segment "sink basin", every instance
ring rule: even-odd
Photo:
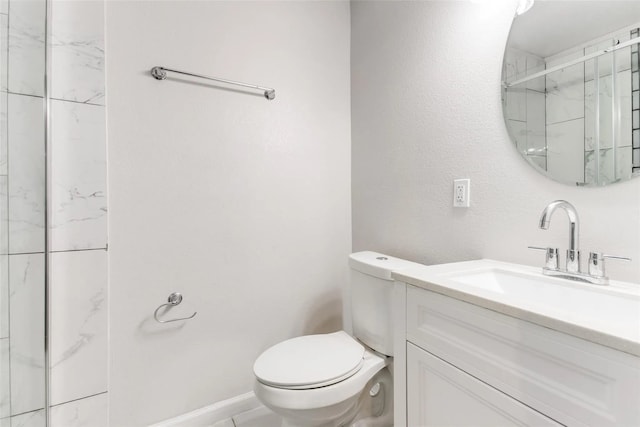
[[[590,340],[599,340],[603,344],[640,355],[640,284],[613,281],[607,286],[594,285],[567,279],[545,276],[539,268],[488,260],[473,261],[429,266],[394,273],[394,279],[402,281],[527,320]]]

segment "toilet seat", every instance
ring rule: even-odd
[[[291,411],[304,411],[344,404],[350,399],[360,394],[368,381],[377,373],[387,366],[391,359],[377,354],[366,348],[362,368],[350,377],[329,386],[305,389],[289,389],[270,386],[263,383],[256,378],[254,382],[254,391],[259,400],[267,406],[279,413]]]
[[[254,372],[258,381],[268,386],[293,390],[303,390],[329,386],[341,382],[357,373],[362,367],[364,363],[365,347],[343,331],[327,334],[302,336],[284,341],[268,349],[259,356],[254,365]]]

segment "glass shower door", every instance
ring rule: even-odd
[[[0,427],[40,427],[46,425],[46,392],[47,388],[45,343],[46,211],[46,121],[45,64],[46,0],[0,0]]]

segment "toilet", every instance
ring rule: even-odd
[[[350,284],[352,308],[353,337],[344,331],[325,334],[301,336],[281,342],[264,351],[256,360],[254,366],[254,392],[261,402],[283,418],[283,427],[389,427],[393,425],[393,384],[392,380],[393,326],[392,320],[393,288],[392,272],[420,266],[415,263],[370,251],[352,253],[348,259],[351,270]]]

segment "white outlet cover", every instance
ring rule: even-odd
[[[454,179],[453,204],[454,207],[470,207],[470,179]]]

